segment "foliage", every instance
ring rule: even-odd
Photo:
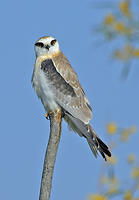
[[[132,151],[132,147],[128,148],[128,152],[126,149],[126,157],[122,158],[120,154],[114,154],[119,148],[129,141],[131,137],[134,137],[134,135],[137,131],[135,126],[131,126],[127,128],[122,128],[118,126],[115,122],[111,122],[106,125],[106,129],[110,139],[110,145],[112,152],[112,157],[107,159],[107,163],[103,164],[100,174],[98,186],[99,186],[96,194],[93,194],[88,197],[88,200],[111,200],[115,199],[132,200],[139,200],[139,163],[138,157]],[[120,61],[123,65],[123,71],[122,75],[126,78],[129,72],[130,67],[133,65],[133,59],[139,59],[139,47],[138,43],[139,39],[139,15],[135,11],[135,5],[136,1],[127,0],[111,1],[103,2],[99,3],[99,8],[106,9],[107,11],[109,7],[110,12],[107,12],[101,21],[97,30],[105,40],[109,46],[111,43],[113,48],[112,56],[114,59]],[[126,175],[126,179],[124,176],[119,176],[118,172],[121,168],[121,163],[124,163],[124,167],[123,173],[127,174]]]
[[[139,16],[136,15],[133,7],[136,7],[135,2],[137,1],[125,0],[121,0],[123,1],[118,1],[118,4],[113,1],[113,9],[111,9],[111,12],[105,14],[105,15],[100,24],[99,23],[99,28],[97,29],[105,39],[106,42],[114,42],[114,49],[112,53],[112,57],[117,60],[118,60],[124,64],[122,65],[124,65],[122,74],[124,78],[126,78],[129,72],[131,64],[134,59],[139,59],[139,45],[137,45],[137,41],[139,41]],[[112,6],[112,2],[110,1],[105,4],[107,5],[103,4],[103,10],[107,7]],[[119,48],[119,43],[121,43],[120,47]],[[117,40],[118,42],[118,48],[117,45]],[[101,7],[102,9],[102,4]]]
[[[137,162],[138,161],[135,155],[130,152],[127,152],[126,160],[126,164],[128,171],[129,169],[129,174],[125,176],[129,179],[126,180],[127,183],[125,188],[124,184],[124,180],[122,180],[122,177],[119,178],[115,171],[116,166],[117,166],[119,170],[121,166],[119,158],[113,155],[111,158],[107,158],[107,163],[103,166],[102,173],[99,179],[99,190],[97,194],[90,195],[88,199],[89,200],[111,200],[117,197],[117,199],[132,200],[139,200],[139,191],[138,193],[139,187],[139,166]],[[132,126],[128,128],[121,128],[116,125],[118,124],[111,122],[113,123],[108,123],[106,127],[107,132],[111,138],[111,142],[110,144],[112,151],[117,149],[119,145],[120,145],[126,142],[132,135],[136,133],[136,127]]]

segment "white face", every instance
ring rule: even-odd
[[[35,48],[36,56],[52,54],[57,53],[59,50],[59,46],[58,41],[54,38],[50,36],[46,37],[43,37],[38,40],[35,44]]]

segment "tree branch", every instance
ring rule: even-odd
[[[51,189],[52,183],[52,179],[54,166],[59,143],[60,142],[61,130],[61,125],[62,119],[61,110],[57,110],[57,112],[50,115],[50,134],[47,149],[46,151],[44,163],[42,177],[41,184],[40,195],[39,200],[49,200],[50,198]]]

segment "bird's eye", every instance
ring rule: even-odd
[[[51,41],[51,45],[54,46],[57,40],[55,39]]]
[[[34,46],[41,47],[41,48],[45,46],[44,45],[42,42],[38,42],[34,44],[36,45]]]

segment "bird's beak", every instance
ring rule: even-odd
[[[51,46],[47,45],[45,47],[48,51],[50,47]]]

